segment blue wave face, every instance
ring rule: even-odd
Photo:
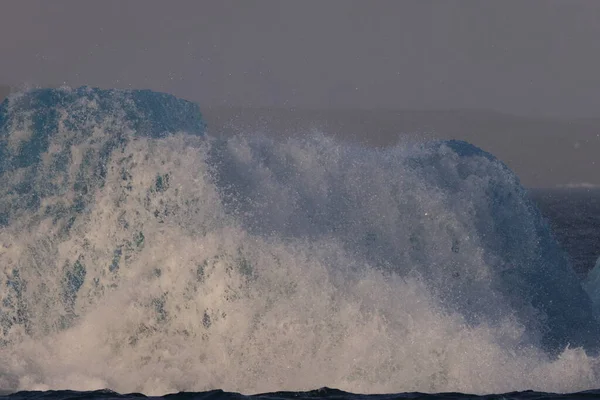
[[[88,87],[82,87],[75,89],[66,88],[54,89],[36,89],[10,97],[0,105],[0,130],[5,138],[10,132],[23,127],[26,123],[33,136],[42,140],[56,134],[63,127],[87,136],[94,127],[111,130],[115,134],[119,134],[120,130],[128,128],[143,136],[160,137],[177,132],[184,132],[194,135],[203,135],[206,127],[197,104],[170,95],[149,90],[122,90],[112,89],[106,90]],[[108,120],[113,120],[112,130],[106,124]],[[22,156],[35,158],[35,154],[27,155]],[[26,143],[27,147],[34,143]]]
[[[114,150],[125,146],[129,140],[138,136],[158,138],[182,131],[192,135],[204,135],[205,125],[197,105],[170,95],[146,90],[105,90],[87,87],[75,89],[37,89],[11,97],[0,104],[0,175],[18,172],[27,176],[8,190],[12,198],[9,204],[4,203],[8,198],[1,199],[0,224],[7,225],[14,211],[26,207],[30,209],[39,207],[41,199],[46,195],[60,193],[68,188],[50,184],[57,174],[64,174],[71,165],[72,157],[70,146],[89,141],[95,142],[94,148],[86,149],[81,167],[93,170],[95,185],[100,184],[106,174],[105,165]],[[81,182],[75,182],[72,189],[83,198],[88,192],[88,185]],[[78,209],[83,209],[84,203],[74,205]],[[52,142],[56,147],[49,151]]]
[[[141,391],[148,393],[219,388],[247,392],[334,387],[356,392],[504,392],[515,390],[575,391],[599,386],[600,362],[594,355],[600,335],[591,302],[516,175],[492,155],[462,141],[402,144],[384,150],[348,145],[318,134],[275,140],[257,134],[218,139],[203,135],[205,126],[197,106],[169,95],[146,91],[79,89],[35,90],[9,98],[0,108],[0,303],[0,387],[11,389],[52,388],[91,389],[106,387],[122,392]]]
[[[100,127],[112,135],[121,136],[123,129],[131,129],[139,135],[154,137],[160,137],[176,132],[183,132],[200,135],[204,133],[205,126],[197,105],[164,93],[159,93],[148,90],[105,90],[87,87],[83,87],[76,89],[37,89],[6,100],[0,105],[0,134],[2,138],[0,152],[2,162],[0,171],[29,166],[38,162],[42,154],[48,150],[49,139],[63,128],[78,133],[79,136],[90,136],[93,129]],[[7,145],[10,133],[20,129],[28,130],[28,140],[20,141],[16,152]]]

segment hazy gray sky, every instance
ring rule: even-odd
[[[555,0],[439,1],[318,0],[314,1],[250,1],[58,0],[52,1],[4,0],[0,5],[0,83],[17,84],[67,83],[72,86],[86,84],[107,87],[143,87],[166,91],[207,104],[266,106],[397,108],[420,109],[439,108],[483,108],[528,115],[597,116],[600,103],[600,1]]]

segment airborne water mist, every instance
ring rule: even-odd
[[[157,92],[80,89],[36,90],[9,98],[0,108],[0,389],[101,388],[159,394],[172,391],[220,388],[245,392],[306,389],[328,386],[356,392],[453,391],[488,393],[527,389],[574,391],[600,386],[600,368],[594,356],[599,330],[590,301],[548,229],[513,173],[494,157],[466,143],[458,141],[403,145],[381,150],[343,144],[318,133],[276,141],[256,134],[218,140],[204,135],[204,125],[196,105]]]

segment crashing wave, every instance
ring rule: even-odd
[[[206,135],[197,105],[155,92],[65,88],[33,91],[10,98],[0,107],[1,203],[0,252],[0,359],[0,387],[12,389],[55,388],[87,389],[104,388],[151,393],[218,388],[247,392],[335,387],[356,392],[444,391],[493,392],[535,388],[550,391],[574,391],[598,386],[600,370],[594,357],[599,330],[590,301],[546,225],[514,174],[495,157],[463,141],[405,144],[381,150],[348,145],[319,134],[275,140],[257,134],[216,140]]]

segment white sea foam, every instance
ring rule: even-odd
[[[513,173],[492,157],[464,143],[404,144],[383,151],[346,145],[319,134],[275,141],[259,135],[217,140],[178,133],[165,138],[145,138],[128,131],[106,159],[100,150],[110,134],[99,131],[82,139],[63,127],[48,146],[57,154],[68,153],[68,167],[55,171],[50,157],[41,157],[42,168],[5,171],[0,196],[12,207],[0,232],[1,329],[0,334],[0,387],[7,389],[110,389],[158,394],[175,391],[220,388],[244,393],[334,387],[354,392],[453,391],[484,393],[518,390],[576,391],[600,386],[599,359],[590,355],[597,333],[588,298]],[[19,194],[15,189],[29,178],[32,188]],[[29,205],[21,201],[33,192],[39,197]],[[102,176],[96,172],[98,164],[106,167]]]

